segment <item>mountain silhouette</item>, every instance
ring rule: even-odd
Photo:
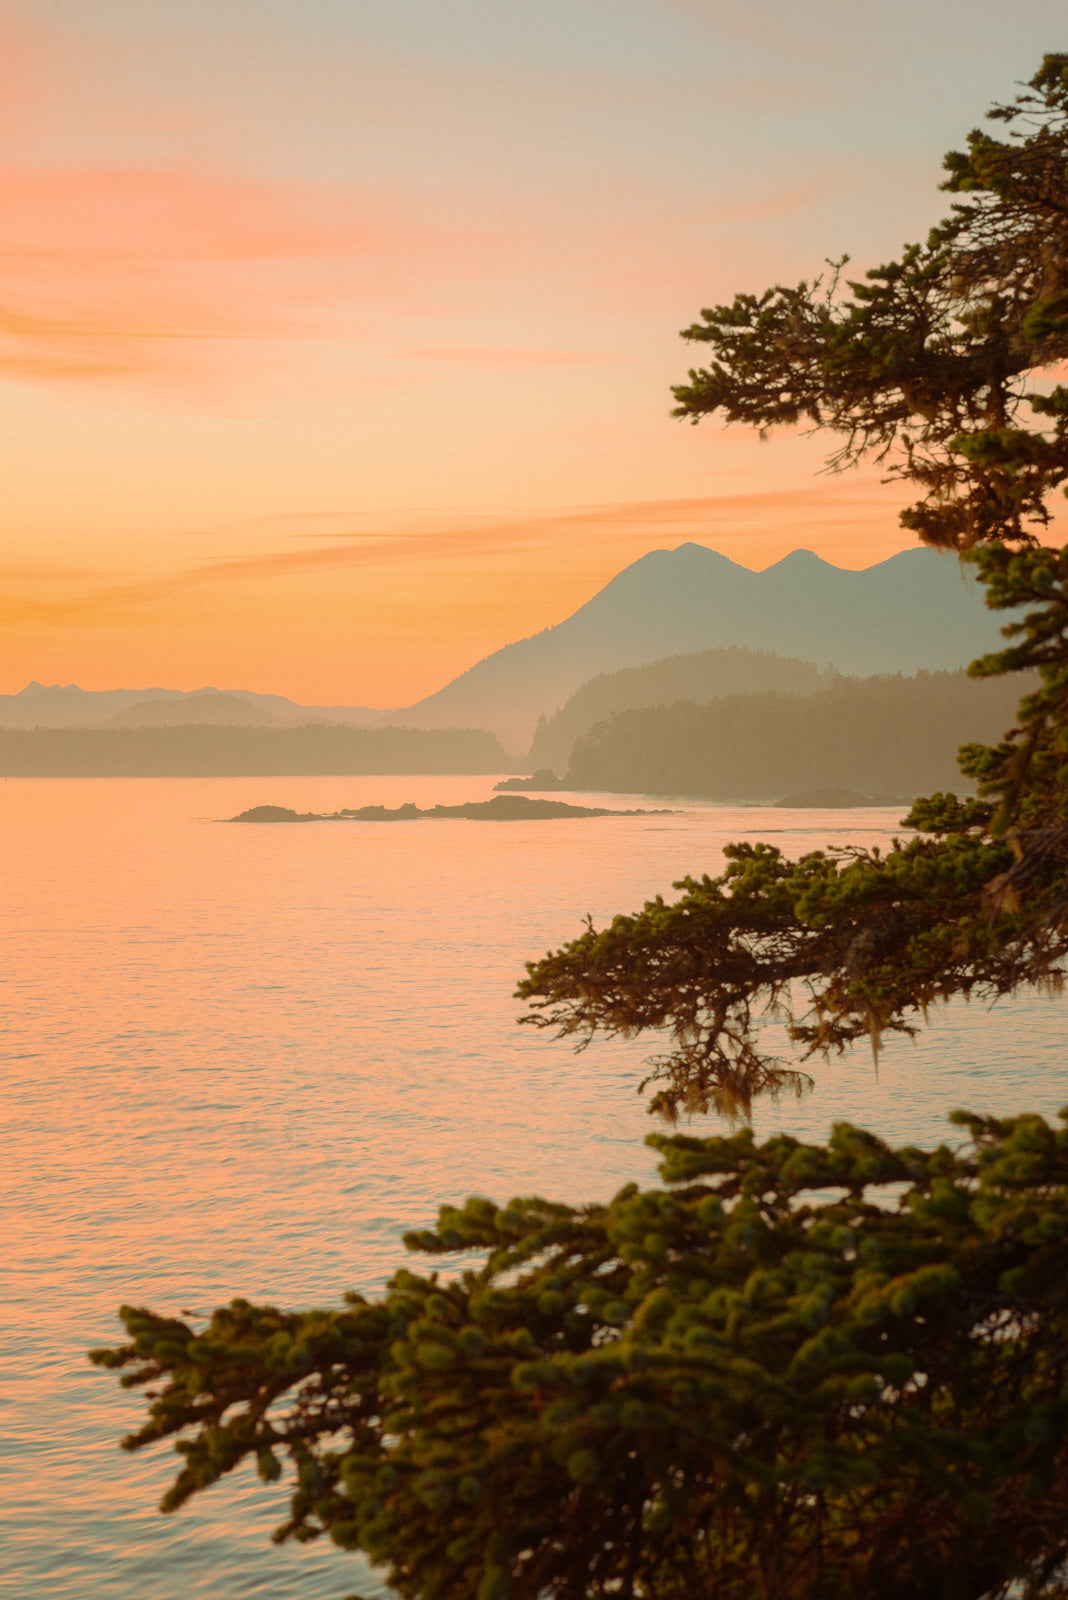
[[[274,723],[321,721],[360,725],[383,720],[384,714],[372,708],[353,706],[304,706],[286,697],[243,690],[223,691],[210,687],[189,691],[152,687],[143,689],[85,690],[75,684],[46,686],[34,680],[16,694],[0,696],[0,727],[28,729],[38,727],[138,726],[193,722],[211,723],[230,722],[264,726]],[[192,715],[181,709],[192,702]],[[247,715],[240,707],[249,707]]]
[[[514,752],[528,747],[539,714],[551,715],[580,685],[593,676],[669,656],[728,646],[771,651],[843,673],[864,675],[958,668],[999,645],[1001,618],[985,609],[982,589],[954,557],[924,548],[907,550],[859,572],[838,568],[807,550],[797,550],[765,571],[756,573],[701,545],[687,542],[674,550],[656,550],[635,561],[563,622],[496,651],[434,694],[389,717],[410,726],[487,726]]]
[[[137,704],[214,696],[237,697],[286,722],[317,721],[362,725],[490,729],[515,755],[528,749],[539,715],[551,716],[583,683],[596,676],[674,656],[734,646],[794,657],[819,668],[860,675],[958,668],[999,645],[1002,618],[985,610],[982,590],[955,558],[927,549],[913,548],[858,572],[839,568],[804,550],[797,550],[763,572],[754,572],[702,545],[687,542],[674,550],[655,550],[629,565],[569,617],[537,634],[502,647],[433,694],[408,707],[380,711],[361,706],[302,706],[283,696],[211,689],[189,692],[161,689],[92,691],[34,682],[16,695],[0,695],[0,728],[96,726]]]
[[[112,727],[174,726],[179,724],[265,726],[282,727],[282,719],[247,697],[235,694],[199,692],[182,696],[141,700],[105,718],[101,726]]]
[[[582,684],[553,716],[539,719],[527,759],[531,769],[550,769],[562,775],[567,772],[574,743],[596,724],[620,712],[643,707],[660,707],[682,700],[703,704],[732,695],[772,691],[792,695],[812,694],[834,682],[834,675],[799,659],[737,646],[727,646],[683,655],[675,655],[642,665],[599,674]]]

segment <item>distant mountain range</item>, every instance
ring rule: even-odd
[[[391,717],[408,724],[426,726],[475,725],[492,728],[506,748],[517,752],[528,747],[539,714],[552,715],[580,685],[597,675],[675,655],[731,646],[774,652],[846,674],[867,675],[958,668],[999,645],[1002,618],[986,609],[981,588],[955,558],[918,547],[858,572],[836,567],[808,551],[797,550],[762,573],[752,571],[701,545],[689,542],[672,551],[655,550],[626,568],[571,616],[555,626],[496,651],[436,693]]]
[[[14,695],[0,695],[0,728],[116,726],[237,723],[261,726],[290,723],[329,722],[359,725],[380,721],[385,714],[375,709],[351,706],[304,706],[283,696],[206,688],[189,692],[155,687],[133,690],[86,691],[74,684],[45,686],[35,680]]]
[[[200,692],[179,698],[164,698],[138,701],[106,717],[100,725],[106,728],[167,727],[190,724],[271,727],[285,726],[284,719],[250,697],[238,694]]]
[[[408,707],[383,711],[361,706],[302,706],[282,696],[208,689],[188,693],[164,689],[94,691],[32,683],[17,695],[0,696],[0,727],[88,726],[121,719],[121,725],[236,721],[235,700],[259,709],[248,721],[311,722],[490,729],[516,755],[527,750],[539,715],[550,717],[587,679],[668,657],[733,646],[791,656],[819,668],[860,675],[958,668],[999,644],[1002,618],[985,608],[981,589],[954,558],[917,547],[861,571],[838,568],[807,551],[796,551],[762,573],[754,572],[703,546],[689,542],[673,550],[656,550],[629,565],[566,620],[491,654],[432,695]]]

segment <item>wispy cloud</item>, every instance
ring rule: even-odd
[[[4,604],[9,616],[41,622],[130,613],[197,589],[289,580],[302,575],[376,567],[395,567],[399,574],[409,562],[463,564],[485,556],[518,562],[581,542],[589,552],[620,550],[617,567],[656,543],[686,537],[716,545],[757,524],[774,524],[778,548],[767,559],[778,559],[801,529],[838,522],[856,526],[862,519],[886,515],[887,497],[875,483],[844,491],[838,486],[576,507],[540,515],[506,518],[434,519],[427,515],[400,528],[354,531],[366,519],[355,514],[311,512],[262,519],[266,528],[288,528],[286,536],[300,547],[199,561],[159,577],[86,586],[46,600],[11,597]],[[324,529],[323,522],[339,524],[335,533]]]
[[[505,115],[498,73],[408,61],[335,62],[320,51],[303,55],[294,105],[284,93],[292,62],[272,61],[266,81],[281,100],[280,118],[297,143],[333,132],[369,152],[346,170],[367,175],[363,181],[308,181],[307,175],[271,178],[242,175],[234,128],[257,125],[261,150],[278,137],[263,113],[271,95],[225,94],[220,65],[192,52],[213,90],[204,97],[192,91],[189,41],[173,40],[179,61],[152,99],[139,81],[156,82],[159,40],[129,36],[130,61],[120,71],[110,40],[35,19],[36,8],[23,6],[21,27],[0,18],[0,92],[38,132],[15,143],[30,159],[0,168],[0,378],[66,385],[112,379],[162,386],[190,373],[258,371],[250,346],[278,340],[353,339],[368,357],[360,382],[379,388],[397,380],[395,358],[407,383],[413,363],[507,369],[593,365],[625,358],[597,349],[607,315],[689,304],[697,262],[704,283],[710,233],[802,210],[822,194],[821,180],[781,186],[760,200],[727,176],[707,205],[695,205],[689,188],[625,165],[554,167],[552,181],[526,158],[540,143],[521,136],[522,119],[541,113],[543,127],[556,124],[518,67]],[[414,162],[429,105],[445,139],[460,139],[454,163]],[[484,123],[511,154],[498,167],[470,137]],[[619,84],[598,81],[598,121],[618,115]],[[94,158],[69,166],[80,124]],[[574,116],[578,86],[569,82],[556,117]],[[506,344],[518,299],[531,314]],[[407,120],[397,109],[419,94],[423,114]],[[481,96],[474,117],[456,115],[475,89]],[[561,334],[563,306],[585,324]],[[113,108],[104,97],[109,83],[124,98]],[[630,96],[652,92],[652,83],[627,87]],[[253,77],[269,67],[262,48]]]
[[[780,218],[794,213],[827,197],[833,188],[829,172],[814,180],[744,199],[728,200],[714,204],[707,214],[706,226],[719,227]]]
[[[165,370],[175,365],[181,344],[319,334],[324,331],[323,305],[396,296],[413,263],[429,257],[458,267],[477,250],[477,241],[412,219],[397,201],[368,191],[175,171],[0,170],[0,375],[56,379]]]
[[[354,185],[305,183],[180,170],[0,168],[0,377],[59,381],[140,375],[148,380],[223,358],[226,347],[276,339],[354,339],[370,351],[384,339],[383,314],[400,325],[500,314],[535,269],[542,301],[558,281],[574,306],[611,298],[616,311],[659,299],[679,269],[650,258],[645,229],[634,224],[584,233],[582,224],[544,217],[503,221],[486,213],[443,218],[427,197]],[[618,352],[586,347],[465,341],[400,343],[390,339],[390,360],[505,369],[594,365],[623,359]],[[806,204],[813,185],[753,202],[728,203],[687,226],[693,253],[710,231],[753,217],[779,215]]]
[[[599,364],[617,361],[622,358],[614,353],[580,350],[473,346],[428,346],[403,350],[401,354],[407,359],[484,367],[569,366]]]

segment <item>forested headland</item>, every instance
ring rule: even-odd
[[[531,769],[550,768],[561,774],[567,771],[574,743],[595,725],[621,712],[642,707],[663,706],[682,699],[700,704],[733,695],[778,692],[794,695],[814,693],[834,682],[834,672],[823,672],[809,661],[739,646],[728,646],[659,658],[642,665],[596,675],[585,682],[553,714],[538,721],[528,758]]]
[[[480,729],[421,729],[386,726],[372,728],[316,724],[276,727],[189,724],[172,726],[0,729],[0,776],[139,776],[143,777],[440,774],[488,774],[503,771],[508,761],[495,735]]]
[[[704,704],[686,701],[625,710],[597,724],[573,744],[567,782],[576,789],[683,795],[719,800],[774,801],[790,790],[834,786],[904,795],[962,786],[954,751],[965,743],[996,744],[1016,717],[1019,686],[1002,679],[975,679],[962,672],[922,672],[913,677],[836,678],[816,693],[790,695],[779,692],[735,694]]]

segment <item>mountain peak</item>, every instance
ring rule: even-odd
[[[686,541],[667,553],[677,561],[680,557],[688,561],[698,561],[706,568],[715,565],[740,571],[750,571],[721,552],[693,541]]]
[[[739,565],[723,553],[694,541],[684,541],[668,553],[676,556],[685,554],[696,553],[702,558],[712,558],[718,561],[727,562],[731,565]]]
[[[581,684],[598,675],[666,658],[729,646],[768,651],[851,675],[959,668],[996,645],[997,628],[974,589],[960,582],[958,567],[925,550],[908,551],[859,571],[837,566],[810,550],[797,549],[761,573],[692,540],[673,548],[654,550],[627,566],[568,618],[532,637],[504,647],[419,704],[390,713],[396,722],[427,726],[490,726],[513,751],[523,746],[540,712],[550,716]]]
[[[791,572],[800,570],[815,571],[837,571],[847,570],[835,566],[807,548],[799,548],[789,553],[765,570],[764,575],[773,572]]]

